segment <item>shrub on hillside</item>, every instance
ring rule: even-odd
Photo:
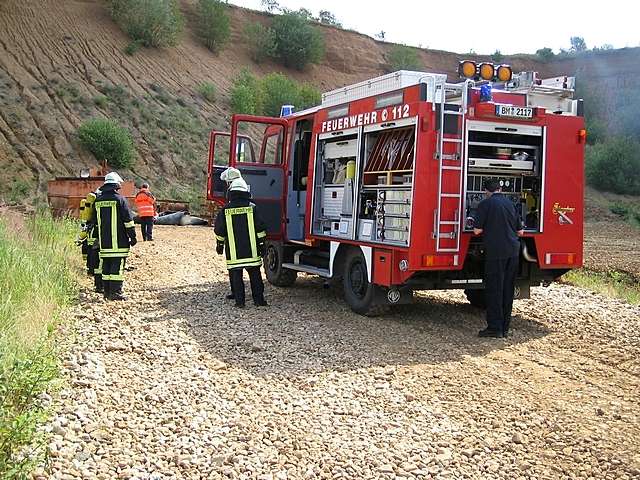
[[[198,15],[199,13],[198,26],[199,34],[203,40],[208,49],[214,52],[219,52],[229,39],[230,33],[230,20],[227,11],[226,3],[219,0],[199,0],[198,7]]]
[[[231,90],[231,104],[233,112],[257,115],[279,116],[282,105],[291,104],[298,110],[319,104],[321,99],[320,91],[309,84],[299,84],[280,73],[271,73],[261,79],[257,79],[247,70],[243,70],[235,80]]]
[[[287,67],[303,70],[309,64],[317,63],[324,57],[324,38],[317,28],[311,24],[306,13],[289,11],[275,17],[272,24],[275,39],[274,52],[275,56]]]
[[[127,168],[132,165],[135,152],[132,138],[128,130],[122,127],[112,120],[104,119],[91,119],[82,124],[78,130],[78,136],[80,143],[90,151],[100,161],[106,160],[111,167],[122,168]]]
[[[552,49],[548,47],[546,47],[536,50],[536,54],[541,60],[545,61],[549,61],[553,59],[555,55]]]
[[[394,45],[388,55],[388,71],[392,72],[400,70],[422,70],[423,65],[418,55],[417,49],[404,45]]]
[[[216,98],[216,89],[215,85],[209,82],[204,82],[197,86],[198,91],[203,98],[209,102],[213,103]]]
[[[184,27],[184,19],[179,9],[178,0],[110,0],[110,6],[111,14],[116,23],[134,40],[147,47],[164,47],[176,45]]]
[[[275,56],[275,35],[274,30],[257,22],[248,25],[245,29],[245,34],[249,45],[250,57],[257,63],[261,63],[267,59]]]
[[[621,194],[640,195],[640,148],[640,142],[628,137],[613,137],[603,142],[589,146],[586,153],[586,170],[587,182],[597,189]]]
[[[299,89],[298,84],[281,73],[272,73],[265,76],[261,81],[262,92],[264,100],[263,114],[270,116],[279,116],[282,105],[292,104],[297,107],[299,102]]]

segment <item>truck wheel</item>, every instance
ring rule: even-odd
[[[388,307],[385,305],[374,305],[376,299],[377,289],[375,285],[369,282],[368,278],[366,261],[360,249],[351,249],[347,254],[345,260],[345,266],[343,276],[343,285],[345,300],[352,310],[356,313],[367,316],[374,316],[379,315],[387,311]]]
[[[486,309],[485,290],[483,289],[466,289],[464,292],[470,304],[475,307],[482,309]]]
[[[267,241],[264,259],[264,266],[267,280],[272,285],[280,287],[288,287],[294,284],[297,277],[297,272],[293,270],[287,269],[282,266],[283,260],[283,248],[281,244]]]

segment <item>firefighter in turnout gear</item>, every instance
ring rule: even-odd
[[[112,300],[125,300],[122,290],[125,263],[130,247],[137,243],[133,219],[127,201],[118,191],[123,180],[117,173],[111,172],[105,176],[105,181],[95,202],[95,210],[93,216],[93,222],[97,227],[99,250],[99,254],[105,299]]]
[[[235,305],[240,308],[245,307],[245,289],[242,270],[246,269],[250,278],[252,296],[255,306],[267,306],[264,296],[264,287],[260,269],[266,236],[266,228],[259,216],[255,205],[251,203],[247,184],[241,177],[240,172],[234,168],[228,168],[220,178],[229,183],[227,198],[228,202],[217,214],[214,229],[217,242],[216,253],[221,254],[226,253],[226,262],[230,276],[233,295],[235,299]]]

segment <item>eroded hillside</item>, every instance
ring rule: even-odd
[[[6,0],[0,4],[0,197],[31,195],[36,185],[38,197],[44,197],[47,180],[56,175],[75,175],[83,167],[95,165],[94,157],[79,146],[75,134],[77,127],[86,119],[97,116],[113,117],[131,130],[137,143],[138,157],[129,177],[150,179],[163,193],[177,195],[202,190],[208,131],[213,128],[225,128],[230,114],[228,95],[233,78],[245,66],[259,74],[277,70],[298,79],[310,82],[323,91],[384,73],[389,45],[356,33],[322,26],[326,41],[326,54],[323,62],[303,72],[289,71],[274,63],[255,64],[251,61],[243,33],[248,22],[269,20],[265,14],[231,7],[232,33],[228,46],[217,57],[200,44],[193,31],[195,20],[194,1],[183,0],[181,6],[187,20],[187,27],[179,46],[168,49],[142,49],[131,57],[123,52],[129,40],[113,22],[103,1]],[[636,78],[631,70],[638,69],[638,62],[629,61],[638,54],[637,49],[606,54],[606,60],[612,64],[604,68],[600,59],[596,69],[574,60],[544,64],[525,56],[508,59],[516,69],[536,69],[546,74],[567,73],[585,68],[608,78]],[[440,51],[420,51],[426,70],[452,73],[460,54]],[[197,86],[203,82],[216,84],[218,94],[215,103],[206,102],[197,92]]]

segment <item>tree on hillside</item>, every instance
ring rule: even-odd
[[[548,47],[544,47],[544,48],[539,49],[536,51],[536,55],[542,60],[544,61],[548,61],[552,59],[555,55],[552,49]]]
[[[338,21],[334,14],[327,10],[320,10],[318,19],[320,23],[337,27],[341,28],[342,24]]]
[[[406,45],[397,44],[393,46],[388,56],[388,68],[389,72],[392,72],[400,70],[422,70],[423,65],[419,57],[417,49]]]
[[[110,9],[112,17],[119,26],[134,40],[138,41],[146,47],[162,47],[173,46],[177,44],[184,27],[184,18],[180,11],[177,0],[110,0]]]
[[[571,46],[570,51],[574,53],[579,53],[584,52],[587,50],[587,46],[585,41],[583,37],[575,36],[574,36],[570,38],[570,40]]]
[[[267,12],[272,13],[280,12],[282,10],[277,0],[261,0],[261,5]]]
[[[216,53],[220,51],[228,40],[230,33],[230,20],[227,12],[227,8],[226,4],[219,0],[199,0],[198,7],[198,31],[206,46],[212,51]]]
[[[492,55],[492,60],[496,63],[501,63],[504,59],[504,55],[501,54],[500,50],[496,50]]]

